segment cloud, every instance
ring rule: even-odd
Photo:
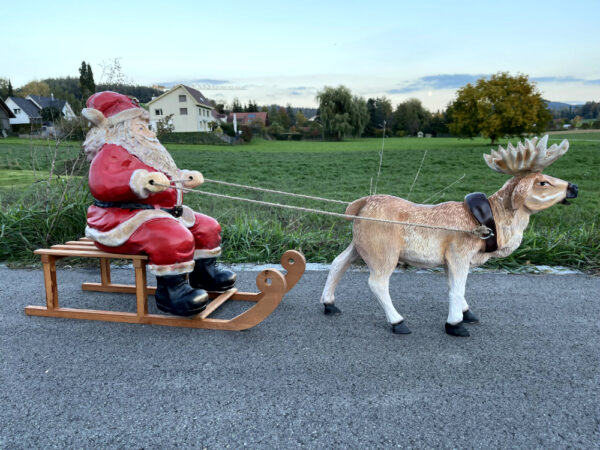
[[[571,76],[557,77],[547,76],[545,77],[533,77],[532,80],[533,81],[544,83],[573,83],[594,84],[600,84],[600,79],[594,79],[588,80]]]
[[[167,87],[172,87],[179,84],[191,85],[192,84],[218,85],[226,84],[230,82],[229,80],[211,79],[196,79],[192,80],[183,80],[163,82],[157,84]]]
[[[437,75],[431,75],[422,77],[416,80],[410,81],[399,87],[385,91],[389,94],[401,94],[424,90],[455,89],[463,86],[468,83],[475,83],[478,79],[488,77],[488,75],[480,74],[439,74]]]

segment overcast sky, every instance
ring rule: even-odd
[[[365,97],[386,96],[396,103],[416,96],[431,110],[444,108],[453,98],[457,88],[482,76],[504,71],[529,75],[548,100],[572,103],[600,100],[600,1],[409,1],[243,1],[93,1],[34,0],[8,3],[3,9],[3,49],[0,61],[0,77],[10,78],[16,88],[33,79],[78,75],[82,59],[90,63],[97,83],[102,81],[102,65],[119,57],[124,73],[133,84],[153,84],[181,82],[195,83],[207,97],[228,102],[237,96],[243,104],[252,99],[261,104],[277,103],[298,106],[316,106],[315,95],[324,86],[346,85],[355,93]]]

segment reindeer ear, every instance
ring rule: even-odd
[[[511,197],[511,206],[513,210],[518,210],[523,206],[525,201],[533,186],[535,179],[536,178],[532,176],[528,176],[520,179],[514,188]]]

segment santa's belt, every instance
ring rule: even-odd
[[[147,204],[136,203],[120,202],[107,202],[94,199],[93,204],[98,207],[105,208],[118,208],[131,210],[148,209],[156,209],[153,205]],[[168,213],[177,218],[181,217],[183,213],[183,206],[176,206],[172,208],[161,208],[159,209]]]

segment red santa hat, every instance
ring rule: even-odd
[[[143,108],[139,107],[139,102],[136,98],[110,91],[96,93],[89,97],[86,103],[87,107],[82,110],[82,115],[94,125],[98,127],[103,127],[112,126],[123,121],[132,119],[143,115],[147,116],[147,112]]]

